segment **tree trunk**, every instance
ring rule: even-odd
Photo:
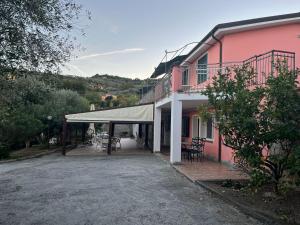
[[[30,140],[26,140],[25,145],[27,150],[30,146]]]

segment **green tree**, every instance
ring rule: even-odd
[[[86,88],[87,83],[80,79],[66,79],[65,81],[64,79],[63,85],[63,89],[67,89],[75,91],[82,95],[84,95],[86,91],[87,87]]]
[[[268,143],[269,155],[264,162],[265,165],[271,174],[277,188],[278,185],[282,186],[286,184],[286,180],[281,181],[281,178],[287,176],[296,171],[297,175],[300,177],[299,155],[300,141],[300,96],[298,88],[297,76],[299,73],[294,71],[290,71],[285,63],[281,63],[277,69],[278,76],[270,76],[267,81],[267,85],[265,88],[265,97],[263,101],[261,116],[266,132],[263,140]]]
[[[119,103],[119,106],[128,106],[135,105],[137,104],[139,99],[137,95],[131,94],[133,95],[119,95],[117,99]]]
[[[86,98],[89,102],[89,103],[94,104],[99,104],[101,100],[99,93],[94,91],[90,91],[88,92],[87,92],[85,96]]]
[[[89,110],[89,103],[87,99],[81,96],[76,92],[70,90],[66,90],[63,89],[52,92],[50,97],[46,103],[45,104],[43,116],[45,119],[49,115],[53,116],[52,117],[51,124],[51,134],[58,137],[61,133],[65,114],[69,114],[87,111]]]
[[[58,136],[62,129],[62,126],[65,114],[86,111],[90,108],[87,100],[76,92],[69,90],[59,90],[53,89],[32,77],[23,77],[15,80],[7,80],[2,78],[0,84],[0,146],[6,146],[9,148],[13,148],[21,146],[25,143],[27,148],[30,144],[30,141],[39,137],[41,133],[46,134],[49,122],[47,118],[49,115],[53,117],[50,123],[51,136],[55,135]]]
[[[57,70],[62,63],[68,60],[74,47],[74,38],[70,36],[70,31],[74,29],[74,22],[79,19],[82,6],[75,4],[73,0],[50,0],[46,1],[42,0],[1,0],[0,5],[0,68],[17,69],[35,70],[40,70],[44,71],[53,69]]]
[[[263,86],[258,86],[249,88],[253,82],[255,74],[254,70],[247,66],[230,68],[223,74],[221,74],[213,79],[213,83],[202,93],[208,96],[209,103],[199,108],[199,113],[204,117],[210,116],[212,108],[217,121],[216,125],[223,136],[223,143],[234,150],[235,157],[242,166],[248,169],[255,174],[259,173],[271,178],[274,184],[275,189],[278,193],[278,187],[282,182],[284,177],[291,168],[295,168],[295,158],[296,150],[299,146],[300,134],[300,97],[297,91],[297,79],[298,71],[290,71],[284,63],[279,63],[278,67],[276,72],[277,76],[268,75],[267,85]]]
[[[0,121],[0,141],[6,145],[11,146],[20,143],[26,143],[27,148],[29,145],[31,140],[42,131],[45,127],[41,119],[43,110],[43,106],[45,102],[50,96],[51,90],[47,85],[33,78],[27,78],[23,77],[15,80],[8,80],[1,78],[0,87],[1,106]]]
[[[6,132],[10,133],[8,140],[9,140],[8,144],[21,143],[25,143],[26,148],[30,147],[30,143],[32,139],[40,135],[42,131],[46,128],[45,124],[40,120],[34,116],[34,115],[22,112],[19,107],[19,109],[18,110],[11,114],[11,115],[6,126]]]

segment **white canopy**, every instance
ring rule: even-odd
[[[140,105],[120,108],[108,109],[104,110],[81,113],[65,115],[66,121],[67,122],[103,122],[101,123],[110,122],[131,122],[129,123],[136,122],[153,122],[153,104],[146,104],[144,105]]]

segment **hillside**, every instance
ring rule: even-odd
[[[136,79],[132,79],[119,76],[111,75],[106,74],[102,75],[97,74],[91,77],[83,77],[67,75],[51,74],[32,73],[26,76],[32,76],[38,79],[43,81],[47,84],[55,88],[60,89],[69,89],[78,92],[82,96],[86,97],[90,103],[94,103],[96,106],[96,108],[101,108],[115,106],[123,106],[135,104],[139,101],[142,89],[145,93],[155,82],[155,80],[145,79],[146,80]],[[107,95],[112,95],[114,98],[103,100],[103,96]]]

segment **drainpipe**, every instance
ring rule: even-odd
[[[221,40],[214,36],[216,35],[212,34],[212,38],[218,42],[220,47],[219,48],[219,61],[220,67],[222,67],[223,59],[222,55],[224,54],[222,54],[223,50],[223,45]]]
[[[219,44],[219,65],[221,70],[222,66],[223,60],[222,54],[223,50],[223,44],[221,40],[216,37],[215,36],[213,32],[212,37],[212,38],[218,42]],[[218,162],[221,162],[222,144],[222,136],[220,132],[220,130],[217,132],[219,133],[218,136]]]

